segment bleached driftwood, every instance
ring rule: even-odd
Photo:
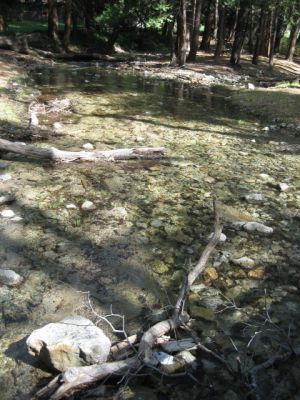
[[[165,149],[162,147],[153,148],[149,147],[143,147],[96,151],[70,151],[60,150],[53,147],[51,148],[39,148],[34,146],[15,143],[4,139],[0,139],[0,150],[2,150],[19,154],[30,157],[48,160],[52,160],[58,162],[88,161],[99,162],[103,162],[136,159],[157,159],[165,156]]]

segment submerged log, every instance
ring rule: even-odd
[[[59,162],[87,161],[100,162],[104,162],[135,159],[157,159],[165,157],[165,149],[162,147],[153,148],[149,147],[128,148],[111,150],[95,151],[91,152],[83,151],[70,151],[60,150],[53,147],[51,148],[39,148],[34,146],[15,143],[4,139],[0,139],[0,150],[2,150],[19,154],[30,157]]]

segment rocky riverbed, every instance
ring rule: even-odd
[[[0,357],[1,365],[0,378],[3,400],[26,399],[50,376],[25,350],[25,337],[35,329],[73,314],[92,317],[87,302],[88,291],[98,313],[109,313],[111,305],[116,313],[125,315],[128,335],[172,305],[186,268],[195,263],[213,230],[212,196],[218,199],[224,224],[223,237],[203,277],[192,289],[187,308],[193,319],[192,327],[204,342],[221,352],[235,365],[238,350],[244,366],[265,359],[286,345],[299,345],[300,285],[299,216],[299,144],[298,125],[289,126],[285,121],[273,122],[256,118],[230,100],[231,92],[227,87],[206,87],[194,89],[182,82],[163,81],[130,75],[97,66],[71,65],[34,68],[29,78],[20,80],[17,72],[2,84],[2,106],[1,137],[21,141],[31,138],[36,145],[78,150],[90,143],[96,150],[138,146],[165,146],[169,155],[165,160],[135,162],[96,164],[89,163],[56,165],[25,159],[21,156],[4,154],[1,161],[6,164],[0,174],[1,195],[13,194],[15,201],[0,206],[1,268],[14,270],[25,280],[15,287],[0,285]],[[154,381],[142,378],[125,392],[124,399],[141,392],[141,398],[182,398],[198,398],[200,390],[204,398],[245,399],[245,390],[234,386],[225,372],[220,373],[218,365],[204,357],[198,357],[197,384],[170,381],[155,385],[156,389],[148,392]],[[289,378],[285,368],[271,371],[269,379],[277,385],[262,384],[262,393],[271,390],[280,398],[296,398],[299,379],[296,361],[291,361]],[[28,131],[27,105],[34,99],[42,101],[67,98],[72,102],[71,113],[38,115],[40,127]],[[106,325],[100,327],[114,339]],[[107,397],[111,395],[111,387],[106,389]],[[279,129],[266,128],[275,124]]]

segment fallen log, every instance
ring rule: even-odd
[[[153,360],[152,350],[158,338],[166,334],[171,331],[172,332],[188,321],[188,317],[182,314],[185,301],[191,286],[203,271],[208,260],[211,254],[219,240],[222,230],[219,220],[219,216],[214,201],[215,221],[215,227],[214,234],[212,238],[205,248],[197,264],[189,273],[183,284],[174,309],[173,315],[169,319],[159,322],[148,329],[143,335],[140,342],[137,353],[133,356],[122,361],[107,362],[100,365],[94,365],[83,367],[76,367],[67,369],[56,377],[45,387],[36,394],[35,399],[40,400],[48,399],[53,400],[59,400],[105,378],[115,375],[124,375],[130,371],[137,371],[143,366],[156,369],[157,362]]]
[[[4,139],[0,139],[0,151],[7,151],[26,156],[35,158],[60,162],[87,161],[100,162],[104,162],[135,159],[157,159],[165,157],[165,149],[162,147],[153,148],[149,147],[145,147],[129,148],[87,152],[89,151],[70,151],[60,150],[53,147],[51,148],[39,148],[34,146],[15,143]]]

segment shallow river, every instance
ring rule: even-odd
[[[1,191],[14,191],[17,201],[10,207],[23,220],[15,221],[0,220],[2,264],[26,277],[25,283],[19,288],[0,287],[0,374],[1,400],[29,399],[37,385],[42,385],[49,375],[25,352],[24,339],[33,329],[75,313],[92,317],[87,303],[88,291],[98,313],[109,313],[112,305],[113,312],[126,315],[127,334],[133,333],[144,323],[172,305],[185,269],[195,263],[213,229],[212,196],[216,196],[221,205],[226,241],[218,247],[200,286],[196,287],[188,305],[189,312],[195,318],[194,329],[203,340],[214,342],[221,351],[235,352],[228,337],[233,337],[241,347],[246,346],[257,326],[249,320],[264,315],[266,304],[274,310],[277,325],[290,330],[290,337],[297,342],[300,316],[299,279],[299,162],[297,154],[291,150],[289,132],[283,131],[281,139],[263,130],[263,124],[230,104],[230,90],[223,87],[191,89],[185,84],[125,75],[110,68],[70,65],[63,67],[35,68],[26,83],[28,91],[37,94],[39,101],[68,98],[73,103],[70,113],[38,115],[42,127],[36,145],[78,150],[86,143],[90,143],[97,149],[108,149],[143,146],[165,146],[168,155],[164,160],[97,164],[92,163],[53,165],[12,155],[6,157],[11,180],[0,184]],[[236,221],[257,221],[273,228],[275,233],[268,236],[233,228]],[[264,201],[254,204],[245,201],[244,196],[254,192],[262,193]],[[266,350],[273,352],[278,335],[263,347],[255,347],[262,358]],[[158,389],[150,394],[162,399],[176,398],[174,391],[161,395]],[[254,264],[245,267],[235,262],[242,257],[252,258]],[[81,206],[87,199],[95,204],[94,210],[82,211]],[[210,377],[203,384],[204,398],[209,398]],[[214,385],[215,393],[222,393],[224,384],[221,378]],[[280,191],[278,185],[282,181],[289,185],[289,191]],[[208,375],[216,373],[204,363],[201,367]],[[52,125],[58,121],[61,125],[55,130]],[[291,394],[297,379],[291,382]],[[149,393],[140,398],[151,398]],[[108,333],[108,327],[100,325]]]

